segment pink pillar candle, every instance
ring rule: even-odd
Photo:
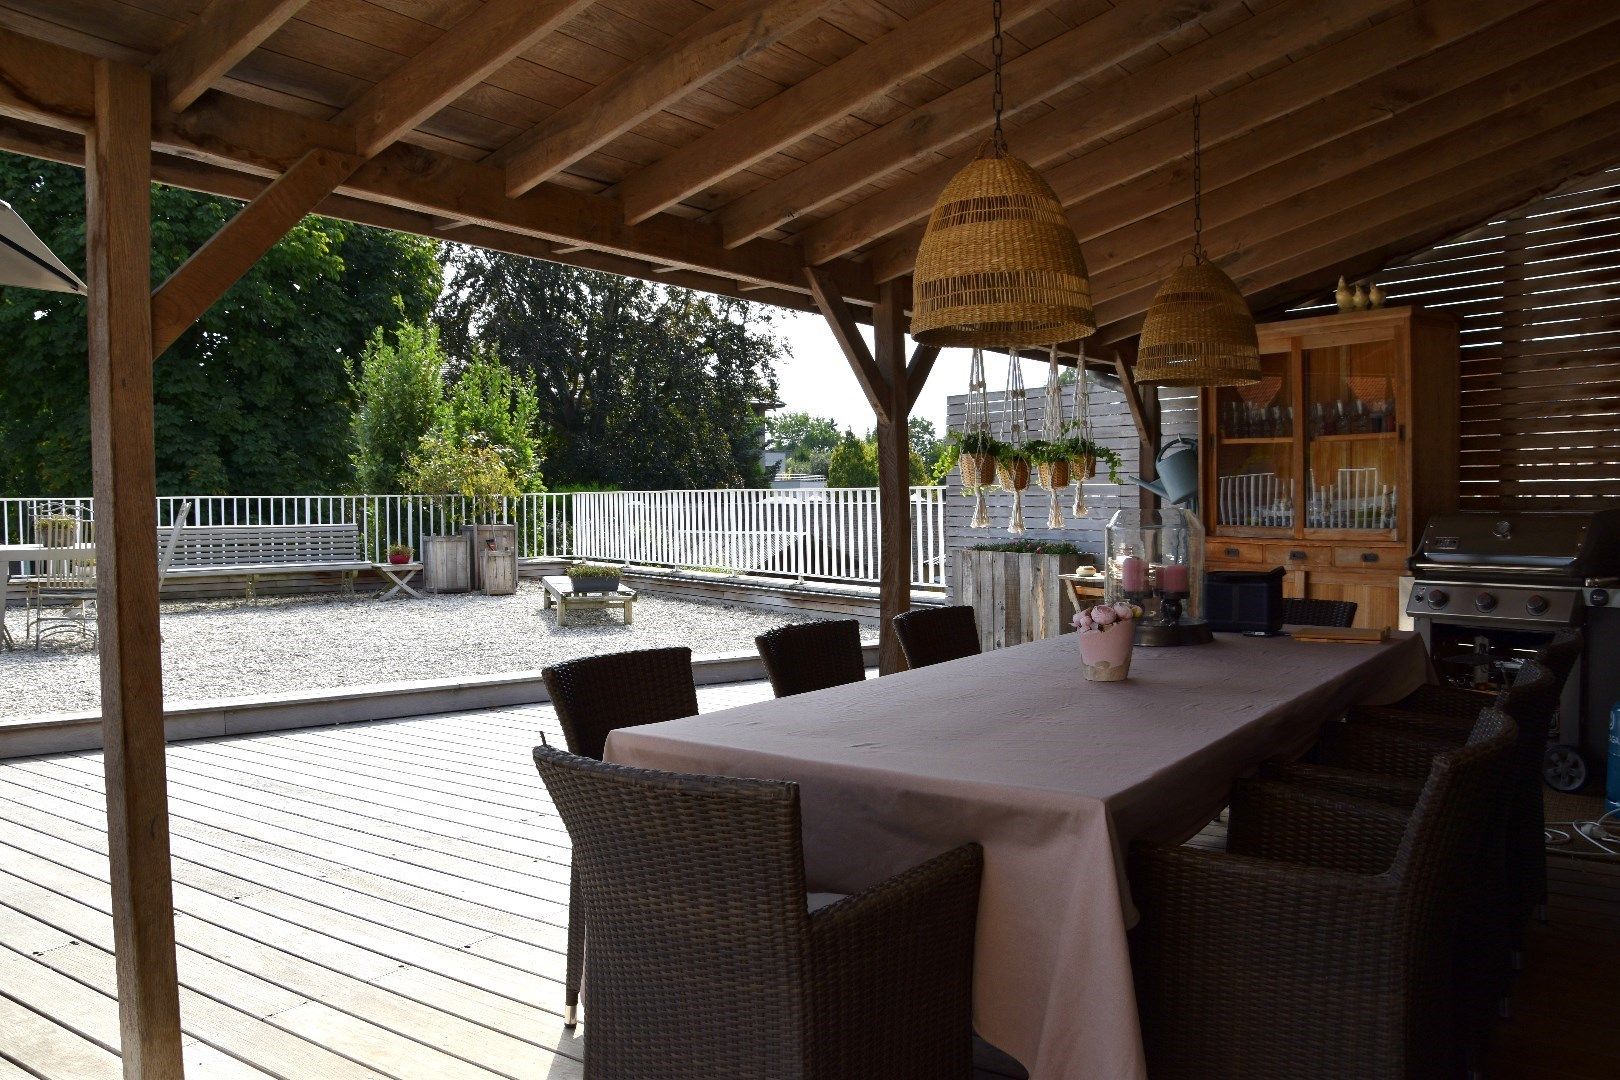
[[[1134,556],[1127,556],[1120,560],[1120,577],[1122,589],[1128,593],[1142,592],[1146,590],[1147,566],[1141,558]]]
[[[1158,584],[1160,590],[1167,593],[1185,593],[1189,591],[1189,570],[1185,564],[1164,564],[1156,568]]]

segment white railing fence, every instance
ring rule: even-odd
[[[532,493],[499,501],[479,513],[467,498],[413,495],[167,496],[157,499],[157,524],[166,529],[189,503],[186,525],[361,524],[367,553],[379,560],[391,544],[407,544],[420,551],[422,537],[443,533],[473,521],[517,524],[519,557],[578,557],[605,561],[871,584],[879,577],[879,494],[875,487],[789,490],[735,489],[622,492]],[[911,489],[912,585],[943,587],[945,574],[945,488],[915,487]],[[78,542],[93,541],[94,506],[91,498],[12,498],[0,498],[0,544],[33,543],[35,517],[71,517],[78,520]]]
[[[481,507],[460,496],[386,495],[224,496],[164,496],[157,499],[157,525],[169,528],[189,503],[186,525],[361,524],[366,554],[379,560],[392,544],[407,544],[420,552],[422,537],[453,531],[465,523],[516,523],[520,558],[568,555],[570,496],[566,494],[530,493]],[[0,543],[32,543],[35,519],[44,516],[69,516],[79,519],[80,542],[93,540],[94,504],[92,498],[0,498]]]
[[[574,496],[574,555],[607,561],[875,584],[879,575],[879,492],[875,487],[789,490],[735,489],[579,493]],[[912,585],[943,586],[945,572],[944,487],[912,487]]]

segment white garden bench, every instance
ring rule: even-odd
[[[360,526],[355,524],[313,525],[179,526],[159,530],[160,581],[232,577],[246,577],[246,596],[252,600],[259,577],[313,573],[342,573],[344,591],[352,595],[356,576],[374,565],[363,553]]]

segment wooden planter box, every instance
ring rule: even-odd
[[[952,553],[949,588],[952,603],[974,606],[981,644],[984,650],[1041,639],[1072,631],[1071,621],[1075,612],[1071,591],[1059,575],[1073,573],[1090,558],[1079,555],[1044,555],[962,549]]]

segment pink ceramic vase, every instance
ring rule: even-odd
[[[1134,620],[1124,620],[1099,628],[1079,631],[1076,635],[1079,640],[1079,647],[1085,678],[1091,681],[1120,681],[1128,678],[1134,635]]]

